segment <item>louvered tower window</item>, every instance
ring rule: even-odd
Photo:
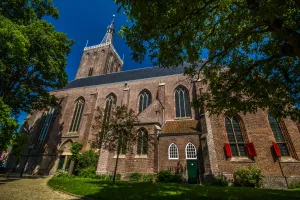
[[[79,98],[76,103],[76,105],[72,120],[71,125],[69,131],[70,132],[77,132],[79,128],[80,123],[82,116],[85,102],[83,98]]]
[[[235,117],[231,118],[227,117],[225,119],[225,123],[226,127],[227,135],[230,146],[231,152],[232,152],[232,156],[247,156],[247,152],[245,144],[243,135],[240,127],[240,123],[239,120]]]
[[[191,117],[191,113],[189,97],[187,89],[181,86],[175,90],[175,101],[176,117],[179,118]]]
[[[93,68],[92,66],[89,70],[88,76],[92,76],[93,74]]]
[[[276,119],[270,114],[268,116],[268,120],[270,125],[275,138],[276,142],[277,143],[280,150],[282,156],[288,156],[290,155],[288,149],[286,141],[282,131]]]

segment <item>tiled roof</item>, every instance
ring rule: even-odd
[[[128,81],[143,79],[150,78],[165,76],[180,74],[184,74],[184,67],[169,68],[165,68],[154,67],[150,68],[145,68],[134,70],[120,72],[102,75],[93,76],[85,78],[80,78],[70,82],[70,83],[66,85],[63,89],[69,89],[74,88],[91,86],[98,85],[114,83]]]
[[[200,133],[201,131],[200,122],[197,120],[176,120],[172,121],[166,121],[162,128],[162,134],[176,134],[193,133]]]

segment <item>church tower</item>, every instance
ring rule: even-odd
[[[101,43],[100,44],[84,48],[83,54],[75,79],[104,74],[121,71],[123,65],[123,61],[118,54],[115,49],[113,45],[113,38],[115,30],[114,29],[114,18],[111,23],[107,28],[107,31]]]

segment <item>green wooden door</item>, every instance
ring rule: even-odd
[[[197,160],[187,160],[187,164],[188,178],[188,183],[197,183],[198,181],[197,171],[198,169],[198,164]]]

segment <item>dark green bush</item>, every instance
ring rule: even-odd
[[[111,181],[113,180],[113,174],[103,174],[101,175],[96,175],[95,178],[100,180]],[[121,180],[121,175],[120,174],[116,174],[116,180],[118,180],[116,181]]]
[[[130,181],[141,181],[142,175],[143,174],[137,173],[131,173],[131,175],[130,173],[128,177]]]
[[[154,175],[152,174],[143,174],[141,178],[141,181],[144,182],[153,182],[154,180]]]
[[[234,186],[249,187],[260,187],[262,186],[262,182],[263,176],[261,171],[262,170],[258,168],[253,166],[247,166],[249,167],[244,167],[240,168],[234,172],[233,177],[234,175]]]
[[[60,169],[61,170],[57,170],[53,176],[53,177],[68,178],[73,178],[73,175],[68,174],[68,171]]]
[[[296,183],[289,184],[288,188],[291,189],[293,189],[300,188],[300,182],[296,182]]]
[[[178,183],[182,182],[182,179],[180,175],[178,174],[173,174],[172,172],[164,170],[160,171],[157,175],[157,180],[158,182],[171,183]]]
[[[217,186],[229,186],[230,183],[227,179],[223,174],[219,174],[215,176],[214,176],[211,183],[208,185]]]
[[[95,174],[96,168],[94,167],[85,167],[87,168],[80,169],[79,172],[79,177],[86,178],[95,178],[96,176],[96,172]]]
[[[80,170],[81,169],[89,167],[93,167],[96,168],[97,166],[98,158],[98,154],[92,150],[89,150],[82,153],[83,154],[78,154],[77,159],[77,166]]]

